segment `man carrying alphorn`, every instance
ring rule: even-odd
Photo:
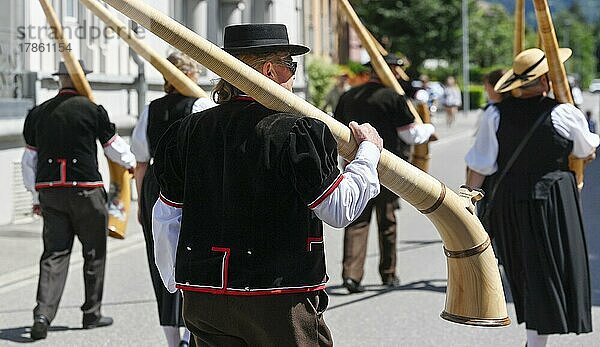
[[[337,151],[334,137],[323,121],[268,109],[222,79],[215,88],[217,107],[190,116],[174,124],[160,140],[154,159],[154,170],[162,191],[152,213],[157,262],[163,281],[170,291],[184,290],[184,319],[199,345],[246,346],[332,345],[331,334],[323,318],[328,301],[324,288],[327,281],[324,252],[322,220],[335,227],[343,227],[359,215],[368,201],[380,192],[376,169],[383,143],[375,129],[367,124],[350,124],[359,147],[357,155],[342,174],[337,167]],[[289,43],[286,26],[278,24],[249,24],[225,27],[223,49],[291,92],[297,63],[291,57],[309,52],[307,47]]]

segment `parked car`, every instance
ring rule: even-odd
[[[589,87],[589,91],[592,93],[600,93],[600,79],[593,79],[590,84]]]

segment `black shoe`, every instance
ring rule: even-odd
[[[347,289],[349,293],[357,293],[364,292],[365,288],[358,282],[349,278],[343,280],[343,286]]]
[[[383,285],[385,286],[392,287],[396,287],[400,286],[400,281],[398,277],[394,276],[389,276],[383,280]]]
[[[49,321],[46,316],[42,315],[36,315],[34,318],[34,323],[31,329],[31,330],[30,334],[32,339],[35,340],[45,339],[47,336],[48,329],[50,324]]]
[[[86,321],[85,317],[84,316],[83,324],[83,328],[86,329],[91,329],[101,327],[109,326],[113,324],[113,319],[110,317],[104,316],[102,316],[92,321]]]
[[[189,347],[189,342],[182,340],[181,340],[179,344],[179,347]]]

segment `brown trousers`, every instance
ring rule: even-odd
[[[396,220],[394,212],[399,208],[398,197],[393,193],[382,187],[379,195],[374,198],[369,202],[360,216],[345,229],[344,242],[343,268],[342,279],[351,279],[358,282],[362,280],[364,273],[364,265],[366,257],[368,238],[368,234],[373,208],[375,208],[379,234],[379,247],[380,253],[379,270],[382,280],[395,276],[396,260]]]
[[[196,346],[226,346],[230,347],[247,346],[334,346],[330,331],[322,317],[328,303],[327,294],[323,291],[293,294],[285,294],[258,296],[242,296],[220,295],[188,291],[184,291],[183,315],[187,327],[195,337]]]

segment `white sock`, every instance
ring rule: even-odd
[[[540,335],[534,330],[527,329],[526,331],[527,335],[527,347],[545,347],[547,343],[548,337],[548,335]]]
[[[180,342],[180,338],[179,327],[173,326],[162,326],[166,338],[168,347],[178,347]]]
[[[183,336],[182,336],[181,340],[189,343],[190,341],[191,336],[191,332],[186,328],[184,328]]]

